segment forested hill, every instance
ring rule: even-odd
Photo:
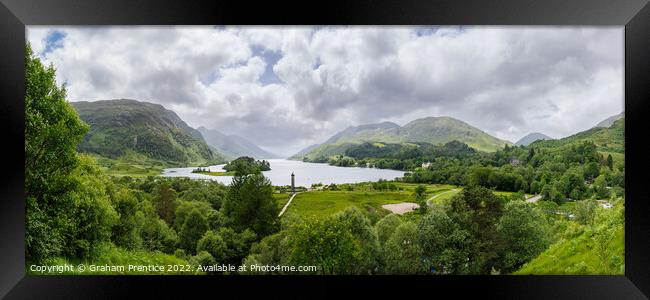
[[[573,145],[581,143],[585,141],[592,141],[596,146],[598,151],[603,152],[622,154],[624,153],[624,137],[625,119],[621,118],[614,122],[608,127],[595,127],[558,140],[544,140],[536,141],[529,145],[533,147],[550,148],[559,147],[569,145]]]
[[[249,156],[260,159],[279,158],[279,156],[264,150],[249,140],[236,135],[227,135],[217,130],[205,128],[206,127],[199,127],[198,130],[201,133],[207,144],[217,149],[219,152],[232,157]]]
[[[223,155],[211,149],[204,140],[200,132],[189,126],[172,111],[165,108],[161,105],[133,100],[120,99],[118,100],[106,100],[90,102],[72,102],[81,119],[90,125],[90,129],[78,147],[78,151],[91,153],[114,159],[131,152],[171,164],[200,164],[221,162],[225,160]]]
[[[311,161],[321,161],[333,156],[344,154],[346,150],[354,146],[368,142],[391,143],[391,144],[426,143],[440,145],[456,140],[466,144],[473,148],[481,151],[492,152],[502,148],[506,145],[512,145],[512,143],[492,136],[479,129],[459,120],[449,117],[428,117],[412,121],[403,126],[388,122],[350,127],[343,131],[336,134],[325,142],[307,151],[294,155],[291,159],[301,159]]]

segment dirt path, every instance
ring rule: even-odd
[[[392,212],[393,213],[398,214],[400,215],[405,213],[410,212],[419,208],[419,205],[415,203],[409,202],[401,202],[403,203],[390,204],[382,205],[382,208],[386,209]]]
[[[282,209],[278,216],[278,217],[282,216],[294,198],[298,193],[293,193],[289,200]]]
[[[534,203],[538,201],[542,198],[542,195],[536,195],[526,199],[526,202],[533,203]]]
[[[457,191],[459,189],[452,189],[447,191],[446,191],[435,195],[428,199],[426,203],[427,203],[428,206],[431,206],[431,201],[436,198],[444,194]]]

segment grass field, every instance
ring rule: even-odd
[[[393,191],[380,191],[372,190],[369,184],[362,183],[352,185],[353,191],[312,191],[300,193],[295,197],[290,207],[288,208],[287,213],[296,214],[308,218],[314,217],[319,218],[325,217],[353,206],[366,210],[371,209],[383,214],[391,213],[380,206],[387,204],[391,204],[405,202],[414,202],[414,198],[413,193],[418,184],[396,183],[401,190]],[[441,185],[433,184],[431,185],[426,185],[426,193],[427,197],[456,188],[450,185]],[[280,199],[280,194],[273,194],[283,206],[289,198]],[[455,193],[448,193],[450,198]]]
[[[302,217],[313,218],[323,218],[352,206],[364,209],[370,207],[380,211],[385,211],[380,205],[413,201],[413,196],[407,192],[377,192],[333,191],[311,191],[309,192],[299,193],[294,199],[291,205],[288,209],[288,212],[297,213]]]
[[[276,200],[280,208],[284,207],[284,205],[288,202],[290,195],[289,193],[273,193],[273,196]]]

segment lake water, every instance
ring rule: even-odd
[[[354,183],[372,181],[376,181],[380,179],[390,180],[403,176],[404,172],[394,170],[370,168],[344,167],[339,167],[318,163],[311,163],[282,159],[269,159],[271,170],[263,172],[264,176],[270,179],[273,185],[278,186],[291,185],[291,173],[295,173],[295,185],[300,186],[309,187],[315,183],[331,184]],[[190,172],[196,167],[188,167],[186,168],[170,168],[164,169],[161,176],[170,177],[187,177],[191,178],[215,180],[227,184],[231,183],[232,176],[214,176],[192,173]],[[210,171],[223,171],[224,164],[209,167]]]

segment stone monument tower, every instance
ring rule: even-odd
[[[295,193],[295,175],[292,171],[291,178],[291,189],[292,193]]]

